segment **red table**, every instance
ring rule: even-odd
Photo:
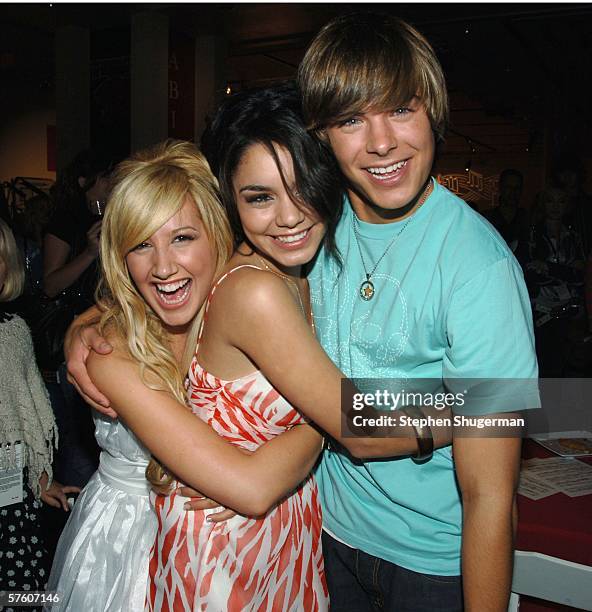
[[[572,498],[562,493],[558,493],[534,502],[518,494],[519,519],[516,549],[537,552],[585,565],[592,566],[592,494],[580,497]],[[544,457],[555,456],[532,440],[526,440],[523,447],[523,458]],[[578,459],[592,464],[592,458]]]

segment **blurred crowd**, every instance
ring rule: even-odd
[[[553,174],[545,187],[530,205],[523,201],[523,174],[517,169],[506,169],[500,173],[497,206],[482,213],[496,228],[515,254],[523,269],[532,303],[536,345],[540,377],[552,378],[567,377],[587,377],[591,374],[592,360],[592,199],[584,190],[584,168],[577,158],[563,158],[555,164]]]

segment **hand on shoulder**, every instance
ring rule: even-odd
[[[112,352],[105,354],[101,354],[94,351],[90,351],[87,359],[87,369],[91,380],[99,389],[102,392],[109,396],[109,389],[114,384],[118,384],[122,371],[128,372],[134,370],[139,371],[138,366],[129,355],[124,345],[124,341],[114,333],[107,333],[105,337],[113,348]]]

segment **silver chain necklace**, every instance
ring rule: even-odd
[[[406,228],[413,218],[411,215],[403,226],[391,240],[382,254],[376,262],[370,272],[367,271],[367,268],[360,244],[359,233],[359,221],[354,211],[353,231],[365,274],[366,278],[360,285],[359,290],[359,294],[362,300],[369,301],[374,297],[376,290],[371,278],[374,274],[378,266],[387,254],[396,240]],[[414,214],[423,204],[431,191],[432,182],[429,178],[429,182],[421,197],[418,204],[415,209]]]

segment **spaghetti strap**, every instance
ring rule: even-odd
[[[202,337],[204,325],[207,319],[207,316],[211,300],[218,286],[231,274],[237,270],[244,268],[251,268],[262,271],[266,271],[262,268],[251,264],[241,264],[231,269],[224,274],[215,282],[210,291],[206,300],[205,308],[200,326],[197,342],[196,353]]]

